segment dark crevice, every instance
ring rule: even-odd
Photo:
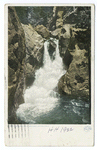
[[[76,75],[75,78],[76,79],[78,83],[83,83],[84,81],[83,77],[81,77],[78,75]]]
[[[10,67],[11,68],[14,70],[15,70],[15,73],[18,68],[18,62],[17,62],[14,60],[10,59],[9,61],[8,59],[8,64]]]

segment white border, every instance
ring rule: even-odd
[[[66,3],[68,4],[60,3],[28,3],[30,4],[26,3],[10,3],[6,5],[13,6],[90,6],[94,4],[90,4],[76,3],[70,4]]]

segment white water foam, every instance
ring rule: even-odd
[[[56,87],[61,76],[65,74],[66,72],[67,71],[63,70],[63,64],[62,59],[60,56],[59,51],[59,47],[58,40],[54,39],[50,39],[54,41],[56,45],[56,49],[55,60],[52,61],[49,54],[48,50],[49,46],[49,41],[46,41],[44,44],[44,57],[43,61],[44,65],[40,69],[36,71],[35,76],[35,80],[31,88],[25,90],[24,97],[25,103],[20,105],[16,112],[18,117],[22,120],[26,122],[34,123],[33,120],[31,122],[31,118],[35,119],[34,118],[39,116],[43,114],[45,114],[54,109],[58,104],[58,100],[57,93],[52,89],[56,88]]]

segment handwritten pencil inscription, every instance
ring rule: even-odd
[[[55,132],[63,133],[72,131],[75,130],[71,127],[52,127],[48,129],[48,133]]]

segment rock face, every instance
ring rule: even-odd
[[[62,93],[70,95],[72,95],[87,98],[89,99],[89,94],[90,94],[89,90],[90,86],[90,39],[90,35],[84,31],[78,31],[76,32],[75,43],[74,41],[74,37],[71,38],[71,43],[73,42],[72,47],[71,45],[70,45],[68,49],[70,53],[72,56],[72,60],[70,64],[66,74],[61,78],[58,84],[59,92]],[[86,39],[83,37],[86,36]],[[73,45],[73,48],[75,49],[70,49],[72,48]],[[83,35],[82,37],[80,36]]]
[[[52,15],[53,11],[53,6],[50,7],[46,6],[42,7],[44,6],[37,6],[33,7],[35,6],[29,7],[26,6],[22,7],[18,6],[18,7],[16,6],[15,8],[17,12],[17,14],[21,22],[21,23],[26,24],[30,24],[34,27],[38,25],[44,25],[46,28],[48,25],[48,23]]]
[[[35,77],[35,70],[40,68],[43,64],[43,58],[44,44],[44,40],[41,35],[38,34],[30,24],[28,25],[26,25],[22,24],[23,30],[24,28],[26,43],[26,85],[28,86],[32,85],[33,82]]]
[[[59,39],[58,38],[60,37],[61,33],[61,29],[59,28],[57,29],[55,29],[55,30],[51,32],[51,37]]]
[[[51,36],[59,39],[59,46],[60,54],[63,59],[64,64],[67,71],[67,72],[64,76],[63,75],[59,81],[58,86],[59,91],[61,94],[65,94],[79,96],[88,97],[89,99],[90,89],[90,53],[91,41],[90,36],[91,38],[90,32],[91,34],[90,25],[90,8],[84,7],[57,7],[55,6],[53,10],[53,15],[49,28],[51,31]],[[85,21],[85,22],[83,21],[84,19]]]
[[[49,29],[52,31],[56,29],[57,28],[59,28],[66,24],[75,24],[75,27],[78,28],[86,28],[87,30],[88,26],[90,29],[91,25],[91,8],[89,7],[73,7],[75,6],[71,7],[72,6],[68,7],[70,6],[66,7],[68,6],[60,7],[54,6],[53,11],[53,17],[51,19],[50,26],[49,24]],[[58,25],[59,21],[58,21],[60,18],[61,25]]]
[[[41,35],[43,38],[48,39],[50,36],[50,34],[47,28],[42,25],[39,25],[35,27],[35,31],[37,31],[37,33]]]
[[[53,26],[55,27],[53,31],[51,31],[51,37],[53,37],[59,39],[59,45],[60,55],[63,59],[64,65],[65,65],[65,69],[67,70],[72,60],[72,56],[68,50],[69,42],[70,44],[71,32],[71,28],[76,24],[68,24],[66,23],[65,25],[64,20],[64,14],[65,16],[67,11],[65,7],[57,7],[55,6],[53,11],[54,13],[53,12],[53,17],[52,21],[50,25],[50,30],[52,30]]]
[[[18,17],[14,8],[15,7],[9,7],[8,10],[8,119],[9,123],[14,123],[16,121],[15,110],[18,108],[19,104],[23,103],[24,101],[22,94],[23,94],[24,82],[24,68],[25,54],[25,39],[24,32],[22,28],[21,23],[19,21]]]
[[[51,60],[54,60],[55,58],[56,45],[52,40],[49,40],[49,49],[48,50]]]

